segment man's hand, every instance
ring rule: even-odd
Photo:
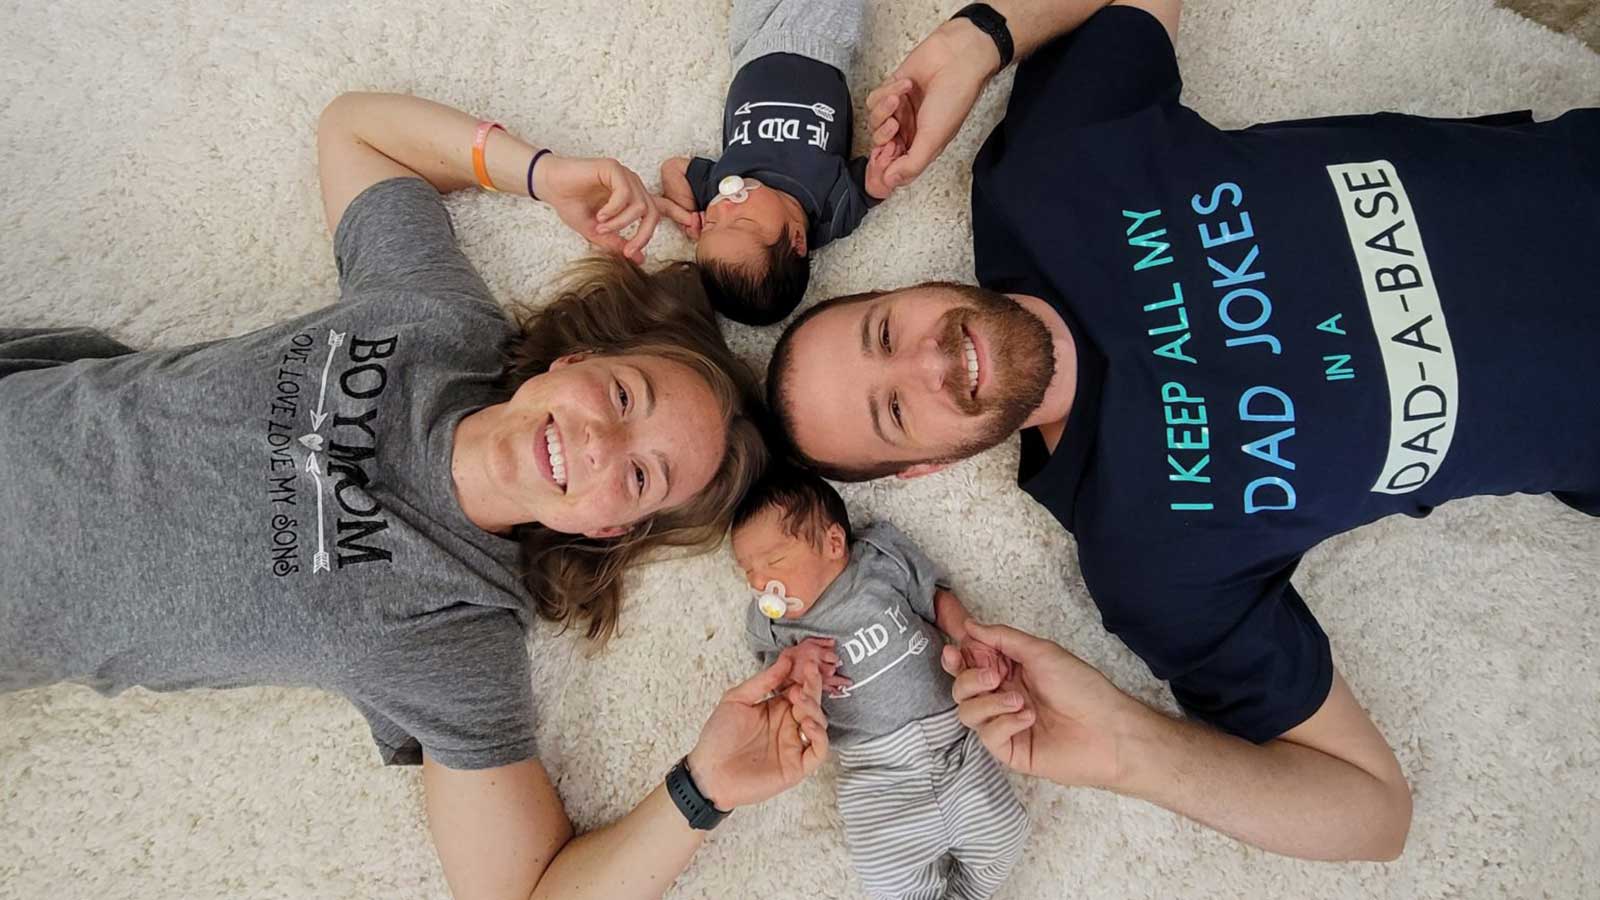
[[[905,154],[888,165],[882,179],[891,190],[913,182],[944,149],[960,129],[986,83],[999,70],[1000,56],[992,40],[965,18],[944,23],[919,44],[890,76],[867,96],[867,107],[874,148],[899,140]]]
[[[808,684],[790,683],[794,658],[781,656],[771,667],[729,690],[704,724],[698,742],[688,757],[689,770],[697,786],[719,809],[726,810],[763,801],[798,784],[820,766],[828,753],[827,722],[820,705],[821,682],[810,678]]]
[[[622,255],[636,264],[643,264],[645,247],[652,238],[660,216],[654,198],[645,188],[638,175],[614,159],[558,157],[552,154],[542,158],[534,168],[536,194],[551,206],[565,223],[594,245]],[[638,226],[631,238],[624,238],[621,233],[636,222]]]
[[[1118,780],[1118,726],[1123,714],[1145,708],[1112,685],[1103,675],[1056,644],[1008,627],[967,623],[968,635],[1005,658],[1010,668],[1009,678],[1001,678],[993,666],[971,667],[958,647],[946,646],[941,659],[945,669],[956,678],[953,690],[961,721],[978,733],[984,744],[1001,763],[1018,772],[1040,776],[1067,786],[1111,786]]]

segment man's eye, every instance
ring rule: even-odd
[[[892,396],[889,404],[890,414],[897,426],[903,430],[903,424],[901,406],[897,396]]]
[[[887,319],[885,319],[880,326],[880,344],[884,351],[888,352],[891,351],[891,346]]]
[[[641,497],[645,487],[646,479],[646,475],[643,469],[636,465],[634,466],[636,491]]]

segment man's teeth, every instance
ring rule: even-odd
[[[554,479],[558,486],[566,488],[567,480],[562,446],[559,434],[553,422],[546,429],[545,433],[550,462]]]
[[[963,335],[962,340],[962,346],[965,356],[967,371],[971,388],[975,392],[978,385],[978,378],[979,370],[977,353],[973,342],[970,337]]]

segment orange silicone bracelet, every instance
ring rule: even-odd
[[[480,187],[491,192],[498,192],[497,188],[491,182],[485,163],[485,147],[488,135],[494,129],[505,129],[498,123],[486,120],[478,122],[472,153],[472,161],[474,174]]]

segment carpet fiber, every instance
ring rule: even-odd
[[[363,2],[9,2],[0,21],[0,219],[4,325],[93,324],[136,346],[167,346],[236,334],[332,302],[336,280],[316,189],[313,131],[318,111],[339,91],[360,88],[418,92],[485,115],[568,154],[614,153],[652,181],[664,155],[714,149],[727,68],[724,5],[675,0]],[[1600,865],[1600,525],[1542,496],[1453,503],[1425,521],[1389,520],[1330,542],[1308,556],[1297,582],[1332,637],[1338,664],[1390,739],[1417,794],[1408,854],[1394,865],[1309,865],[1257,853],[1149,805],[1091,791],[1021,783],[1034,837],[1002,898],[1592,897]],[[0,696],[0,899],[445,897],[446,890],[426,834],[416,772],[381,769],[360,718],[343,700],[304,690],[257,689],[161,696],[135,690],[111,701],[72,686]],[[1542,115],[1600,102],[1600,56],[1485,0],[1214,0],[1190,4],[1180,43],[1188,102],[1221,124],[1382,109],[1455,116],[1531,107]],[[611,820],[643,795],[689,744],[719,691],[750,671],[739,628],[747,596],[725,552],[640,569],[615,649],[591,660],[570,639],[537,638],[533,646],[547,762],[579,827]],[[1126,649],[1103,633],[1076,571],[1070,539],[1011,483],[1015,442],[935,477],[849,489],[856,518],[890,517],[952,570],[958,591],[977,612],[1059,638],[1135,694],[1169,707],[1164,689]],[[943,161],[817,261],[814,296],[971,274],[966,162],[999,112],[1007,85],[997,83]],[[673,891],[674,898],[856,897],[826,768],[821,778],[723,825]],[[451,202],[465,247],[502,299],[530,297],[582,247],[548,210],[509,197],[466,195]],[[879,3],[854,80],[858,100],[956,0]],[[732,330],[737,349],[763,362],[776,331]],[[688,244],[670,234],[651,247],[657,257],[686,257]]]

